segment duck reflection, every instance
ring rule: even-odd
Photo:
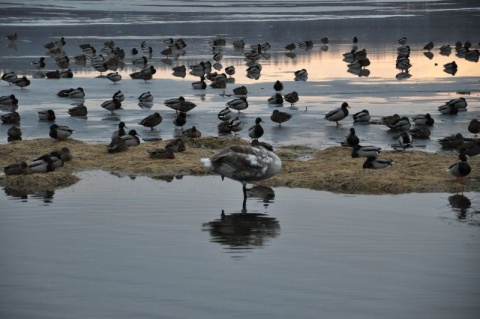
[[[52,190],[32,190],[18,189],[10,187],[5,187],[4,190],[5,194],[16,199],[21,199],[21,201],[26,202],[28,201],[28,198],[42,199],[44,203],[52,203],[53,201],[54,191]]]
[[[220,218],[204,224],[203,225],[204,230],[208,230],[212,236],[211,241],[227,246],[229,250],[237,252],[254,248],[264,246],[269,239],[279,236],[280,232],[280,227],[279,223],[275,218],[259,213],[239,213],[227,214],[222,210]]]
[[[466,220],[467,216],[468,209],[471,207],[471,203],[470,199],[462,194],[454,194],[456,195],[449,196],[448,201],[453,210],[457,212],[457,219],[461,221],[462,221]]]
[[[272,203],[275,197],[275,193],[273,189],[270,187],[258,185],[257,185],[247,189],[247,197],[250,198],[256,198],[263,202],[265,207],[268,207],[269,204]]]

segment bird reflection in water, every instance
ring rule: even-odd
[[[453,210],[456,214],[456,220],[461,222],[465,222],[471,225],[475,225],[480,226],[480,211],[472,208],[472,203],[470,199],[466,196],[462,194],[456,194],[448,197],[448,202],[449,200],[449,205]]]
[[[211,237],[211,242],[215,242],[223,245],[228,246],[229,252],[247,252],[252,249],[264,246],[269,239],[279,236],[280,232],[280,227],[279,223],[275,218],[259,213],[239,213],[227,214],[222,210],[220,218],[207,223],[203,224],[203,229],[210,232]]]
[[[6,195],[9,196],[13,197],[15,199],[21,199],[21,201],[26,202],[27,202],[29,198],[40,199],[42,199],[44,203],[48,204],[53,202],[53,197],[55,192],[52,190],[32,190],[18,189],[9,187],[5,187],[4,190]]]
[[[273,189],[270,187],[258,185],[257,185],[247,189],[247,197],[250,198],[257,198],[264,203],[264,207],[268,207],[269,203],[272,203],[275,197],[275,193]]]

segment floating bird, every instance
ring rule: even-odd
[[[86,107],[83,103],[80,103],[71,108],[68,109],[68,113],[72,116],[86,116],[88,112],[87,108]]]
[[[118,123],[118,130],[117,130],[112,134],[111,139],[112,140],[116,139],[117,138],[121,137],[127,134],[126,130],[125,132],[126,124],[122,121]]]
[[[123,94],[120,89],[119,91],[115,92],[113,96],[112,95],[112,100],[118,101],[119,102],[123,102],[125,98],[124,94]]]
[[[9,142],[22,140],[22,133],[21,129],[17,126],[14,125],[7,130],[7,141]]]
[[[250,126],[248,133],[250,138],[259,140],[258,139],[263,136],[264,132],[264,128],[259,124],[264,122],[262,120],[260,117],[257,117],[255,121],[255,126],[254,124],[251,128]]]
[[[350,107],[347,102],[343,102],[340,108],[335,109],[329,112],[325,115],[325,118],[329,121],[336,122],[337,127],[339,125],[338,121],[342,120],[347,117],[349,113],[348,108],[350,108]]]
[[[107,100],[101,104],[101,107],[111,112],[111,114],[114,114],[114,111],[120,109],[121,107],[121,102],[120,102],[117,100]]]
[[[410,133],[406,131],[402,131],[398,139],[399,144],[403,149],[404,150],[412,146],[413,139],[411,134]]]
[[[480,131],[480,121],[479,121],[476,119],[472,119],[469,124],[468,127],[468,131],[471,133],[475,135],[475,140],[476,138],[478,133],[479,135]]]
[[[21,88],[22,89],[30,85],[30,80],[23,76],[24,77],[14,79],[12,82],[12,84]]]
[[[341,142],[342,146],[352,147],[352,148],[360,143],[360,140],[358,136],[357,136],[354,128],[350,128],[350,130],[349,136],[348,134],[345,139],[342,143]]]
[[[381,151],[381,147],[369,146],[361,146],[360,144],[356,144],[358,145],[354,146],[351,154],[352,158],[373,156],[376,158]]]
[[[295,91],[292,92],[284,95],[285,102],[286,101],[292,105],[299,101],[299,96],[297,92]]]
[[[150,92],[150,91],[146,92],[145,92],[141,94],[138,98],[139,101],[142,102],[152,102],[153,100],[153,96]]]
[[[21,161],[23,162],[11,164],[3,168],[5,175],[22,175],[26,174],[31,173],[30,169],[25,161]]]
[[[172,147],[174,151],[175,152],[182,152],[186,150],[185,144],[183,140],[179,138],[169,142],[165,147]]]
[[[377,169],[388,168],[392,167],[394,162],[391,160],[378,158],[374,156],[368,156],[366,160],[363,164],[363,168],[366,169]]]
[[[281,93],[275,93],[275,94],[268,98],[268,103],[271,104],[283,104],[283,97]]]
[[[238,131],[239,132],[243,129],[244,125],[243,121],[242,121],[237,117],[235,118],[229,122],[229,126],[232,132],[234,132],[234,133],[236,136]]]
[[[244,110],[249,107],[248,106],[247,98],[245,97],[239,97],[239,98],[231,100],[232,101],[227,102],[227,104],[226,104],[228,107],[238,111],[239,114],[241,110]]]
[[[113,82],[115,85],[117,81],[118,83],[122,78],[122,76],[117,72],[111,72],[113,73],[108,73],[106,76],[106,78]]]
[[[166,146],[165,148],[161,149],[157,149],[149,150],[147,151],[149,155],[150,158],[159,159],[173,159],[175,158],[173,146]]]
[[[470,174],[471,170],[471,167],[467,161],[467,157],[464,153],[460,153],[459,156],[459,161],[451,165],[448,169],[449,172],[456,177],[456,181],[460,183],[464,183],[464,177],[465,177]]]
[[[285,122],[286,122],[292,118],[292,115],[288,113],[279,111],[280,110],[274,110],[271,115],[270,118],[272,121],[279,124],[279,127],[281,127],[281,124]]]
[[[73,134],[74,130],[70,128],[67,126],[61,126],[54,124],[50,126],[50,129],[49,136],[52,138],[60,140],[65,140],[70,136]]]
[[[369,123],[371,117],[368,110],[365,109],[363,110],[352,115],[352,116],[354,123]]]
[[[20,123],[20,115],[18,112],[14,111],[13,112],[1,115],[0,118],[4,124],[16,124]]]
[[[5,105],[17,105],[18,103],[18,99],[14,96],[16,95],[12,94],[8,96],[4,96],[0,97],[0,104]]]
[[[56,118],[55,112],[53,110],[49,109],[50,110],[39,111],[37,112],[39,120],[48,121],[54,121]]]
[[[193,138],[197,138],[201,137],[201,132],[198,130],[197,130],[195,126],[191,126],[193,127],[187,129],[181,132],[183,137]]]
[[[139,136],[136,130],[131,130],[128,132],[129,133],[120,137],[120,138],[124,140],[126,145],[129,147],[138,146],[140,143],[140,139],[137,137]]]
[[[179,128],[180,126],[183,130],[183,127],[186,123],[186,113],[181,111],[181,112],[178,113],[173,120],[173,123],[177,129],[178,126]]]
[[[150,127],[152,131],[153,129],[153,128],[161,123],[163,119],[161,115],[157,112],[153,113],[154,114],[149,115],[140,121],[139,124],[146,127]]]
[[[224,149],[210,158],[202,158],[201,161],[205,167],[215,174],[219,174],[222,178],[226,177],[238,181],[242,183],[243,195],[243,208],[246,209],[247,191],[246,185],[249,182],[264,180],[276,175],[281,171],[282,163],[280,158],[274,153],[272,148],[255,140],[254,139],[252,146],[242,145],[234,145]]]
[[[274,83],[273,87],[276,92],[280,92],[282,91],[284,87],[282,83],[278,80]]]
[[[415,125],[427,126],[431,126],[434,124],[434,120],[429,113],[427,113],[425,114],[417,115],[412,118],[412,122],[413,121]]]

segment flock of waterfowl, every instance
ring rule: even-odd
[[[241,181],[246,199],[245,186],[247,182],[268,178],[280,172],[282,162],[268,143],[258,142],[264,133],[262,118],[257,117],[254,125],[248,129],[248,135],[252,140],[252,146],[232,146],[207,159],[202,159],[203,164],[219,175]],[[125,65],[125,51],[114,45],[113,41],[108,41],[101,50],[101,54],[96,54],[97,50],[89,44],[80,44],[81,54],[72,58],[76,64],[85,65],[88,61],[95,70],[101,73],[112,71],[104,76],[115,84],[123,79],[117,70]],[[199,80],[191,83],[194,90],[206,90],[208,79],[212,88],[226,88],[229,78],[235,74],[235,66],[226,66],[223,73],[212,72],[212,68],[221,71],[222,47],[226,45],[224,38],[211,41],[214,64],[208,61],[189,66],[190,74],[199,76]],[[412,146],[414,138],[427,138],[430,134],[428,127],[433,125],[434,121],[430,114],[421,114],[412,118],[414,129],[409,118],[396,115],[382,118],[381,123],[399,132],[398,149],[403,151]],[[471,140],[457,134],[439,141],[445,148],[451,140],[456,140],[454,148],[460,151],[459,160],[447,169],[460,181],[472,171],[465,155],[473,156],[480,153],[480,147],[476,137],[480,130],[480,122],[473,118],[467,129],[476,136]],[[226,107],[218,113],[218,133],[237,135],[245,126],[239,115],[248,108],[248,90],[244,85],[233,89],[234,98],[226,103]],[[57,78],[74,77],[69,67],[70,59],[64,52],[66,41],[63,37],[58,41],[46,43],[47,54],[54,58],[59,70],[42,72],[45,67],[45,56],[31,63],[37,71],[36,77]],[[378,169],[392,167],[393,161],[377,157],[381,148],[361,144],[352,127],[343,145],[352,148],[352,157],[366,157],[363,168]],[[8,175],[24,174],[28,172],[47,172],[63,165],[63,151],[55,150],[28,163],[22,162],[5,167],[4,172]],[[193,139],[201,137],[201,132],[194,126],[185,130],[187,113],[197,105],[181,97],[164,100],[164,105],[176,111],[173,124],[181,133],[181,137]],[[135,48],[131,49],[132,64],[142,69],[129,75],[133,79],[152,80],[156,70],[154,66],[148,64],[148,57],[152,55],[153,49],[145,41],[140,44],[140,51]],[[117,131],[112,134],[111,143],[105,148],[108,153],[122,152],[141,143],[137,132],[133,129],[127,132],[125,122],[119,122]],[[21,140],[20,116],[16,109],[19,102],[14,95],[0,97],[0,104],[5,111],[7,105],[13,111],[1,116],[2,123],[13,124],[8,131],[8,141]],[[251,45],[251,50],[243,54],[248,65],[247,78],[258,78],[263,66],[258,61],[269,58],[270,43]],[[358,50],[358,37],[353,37],[353,49],[343,55],[344,61],[348,62],[349,71],[361,76],[369,76],[365,68],[370,65],[366,50]],[[292,105],[300,101],[297,91],[283,94],[284,86],[279,80],[273,84],[274,93],[268,100],[269,104],[279,105],[286,101]],[[411,64],[409,58],[410,48],[406,43],[406,37],[397,41],[402,45],[398,49],[396,68],[402,72],[398,77],[407,78]],[[174,153],[184,151],[185,146],[181,138],[171,142],[163,149],[152,149],[147,152],[151,158],[174,159]],[[455,114],[466,110],[467,101],[462,97],[448,101],[437,109],[443,114]],[[185,42],[181,39],[165,39],[166,48],[160,52],[165,57],[184,54]],[[325,114],[325,119],[340,124],[349,114],[349,105],[345,101],[341,106]],[[474,62],[478,61],[478,49],[472,50],[468,41],[463,44],[458,42],[455,47],[458,56]],[[111,98],[99,105],[113,114],[120,108],[125,97],[119,89]],[[2,74],[2,80],[24,89],[30,85],[30,80],[11,71]],[[66,126],[51,124],[49,134],[51,138],[62,140],[69,138],[75,130]],[[58,90],[57,96],[61,98],[85,99],[85,92],[82,87]],[[164,120],[158,111],[140,120],[139,124],[152,130]],[[275,109],[269,119],[280,126],[292,118],[292,114]],[[287,44],[285,48],[292,57],[297,46],[306,50],[312,49],[313,40]],[[354,123],[372,123],[368,109],[352,114]],[[148,91],[138,96],[139,106],[151,107],[154,98],[152,92]],[[71,116],[84,116],[89,112],[82,102],[67,110]],[[39,120],[53,122],[56,118],[53,110],[38,111]],[[295,81],[305,81],[309,78],[306,68],[294,73]],[[185,66],[172,67],[173,75],[183,77],[188,70]],[[454,74],[458,66],[454,62],[444,65],[445,72]],[[242,39],[232,43],[235,49],[244,50],[245,44]],[[441,46],[440,54],[449,55],[449,46]],[[321,40],[323,50],[327,50],[329,41],[326,37]],[[430,52],[435,45],[429,42],[424,49]],[[7,36],[8,41],[17,41],[18,35]],[[137,56],[141,51],[145,55]]]

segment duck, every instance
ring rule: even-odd
[[[71,92],[75,90],[74,88],[70,88],[68,89],[63,89],[59,91],[56,95],[59,97],[68,97]]]
[[[271,115],[270,118],[272,121],[279,124],[279,127],[281,127],[281,124],[288,121],[292,118],[292,114],[285,112],[283,112],[278,110],[274,110]]]
[[[355,123],[369,123],[371,118],[371,117],[368,110],[365,109],[361,111],[353,114],[352,116],[354,124]]]
[[[15,72],[11,71],[10,72],[4,73],[1,78],[3,80],[10,84],[12,84],[15,79],[17,79],[17,74]]]
[[[231,76],[235,74],[236,71],[234,66],[227,66],[225,69],[225,73],[231,77]]]
[[[183,137],[193,138],[197,138],[201,137],[201,133],[195,126],[191,126],[193,127],[187,129],[181,132]]]
[[[73,158],[73,157],[69,148],[67,147],[63,147],[59,150],[56,150],[51,153],[51,154],[55,152],[59,155],[63,162],[67,162],[72,160]]]
[[[119,91],[115,92],[112,97],[112,101],[113,100],[120,102],[123,102],[125,98],[124,94],[123,94],[120,89]]]
[[[50,129],[49,136],[52,138],[60,140],[65,140],[70,136],[73,134],[74,130],[70,128],[67,126],[60,126],[56,124],[50,125]]]
[[[295,80],[303,80],[308,78],[308,73],[306,69],[302,69],[294,72]]]
[[[6,36],[7,40],[14,42],[18,39],[18,35],[16,32],[12,34],[10,34]]]
[[[394,162],[391,160],[386,159],[378,158],[374,156],[368,156],[366,160],[363,164],[363,168],[366,169],[377,169],[390,168],[392,167]]]
[[[174,159],[175,157],[174,150],[173,146],[166,146],[166,147],[162,149],[158,149],[148,150],[149,157],[155,159]]]
[[[456,177],[456,182],[463,183],[464,183],[464,177],[468,176],[469,175],[471,171],[471,167],[469,163],[467,162],[467,158],[465,154],[464,153],[460,153],[458,159],[459,157],[459,161],[449,166],[448,170],[452,175]]]
[[[347,102],[343,102],[340,108],[335,109],[329,112],[325,115],[325,119],[329,121],[336,122],[337,127],[339,124],[340,126],[339,121],[342,120],[347,117],[349,113],[348,108],[350,108],[350,107]]]
[[[424,114],[418,115],[417,115],[412,118],[412,120],[415,125],[426,126],[433,126],[434,122],[434,120],[429,113]]]
[[[64,166],[64,162],[62,158],[61,158],[62,153],[59,151],[55,150],[38,158],[32,161],[34,162],[39,161],[43,161],[47,158],[50,158],[55,169],[59,168]]]
[[[41,69],[45,68],[46,65],[45,61],[45,57],[40,57],[39,60],[32,61],[31,64],[32,65],[38,70],[42,70]]]
[[[115,100],[111,99],[113,100],[108,100],[102,103],[101,106],[103,108],[111,112],[111,114],[114,114],[114,111],[120,109],[122,105],[120,104],[122,103],[117,100]]]
[[[349,135],[347,135],[345,139],[341,144],[343,146],[352,147],[352,148],[360,143],[360,140],[356,133],[355,129],[353,127],[349,129]]]
[[[465,140],[465,139],[461,133],[458,133],[439,139],[438,142],[443,148],[450,149],[456,149],[464,144]]]
[[[276,93],[269,98],[268,99],[268,103],[270,104],[274,104],[278,105],[283,104],[283,97],[281,93]]]
[[[407,38],[405,37],[403,37],[399,39],[398,42],[399,44],[404,45],[406,44]]]
[[[156,73],[156,70],[154,66],[152,64],[152,66],[145,68],[140,71],[131,73],[130,76],[133,79],[142,79],[146,82],[152,79],[154,74]]]
[[[180,138],[176,138],[178,139],[173,140],[168,143],[167,143],[165,147],[172,147],[174,152],[182,152],[186,150],[186,147],[184,141]]]
[[[248,102],[246,97],[240,97],[227,102],[226,106],[227,105],[230,108],[238,111],[238,114],[241,113],[239,112],[248,108]]]
[[[55,166],[53,162],[53,160],[50,156],[46,156],[39,159],[35,160],[28,164],[28,166],[29,170],[33,173],[42,173],[51,172],[55,170]]]
[[[243,196],[243,208],[246,209],[247,191],[247,183],[251,182],[264,180],[274,176],[281,172],[282,165],[282,161],[273,151],[271,147],[263,143],[258,142],[258,140],[254,140],[251,145],[234,145],[226,148],[209,158],[202,158],[201,163],[213,173],[221,176],[222,180],[226,177],[230,179],[238,181],[242,184]]]
[[[242,121],[237,117],[236,117],[229,122],[229,126],[232,132],[234,132],[234,136],[235,135],[243,129],[244,125],[243,121]]]
[[[358,144],[353,147],[352,152],[351,154],[352,158],[373,156],[377,157],[381,151],[381,147],[369,146],[363,146],[359,144]]]
[[[258,116],[255,120],[255,126],[254,124],[251,128],[250,126],[248,133],[250,138],[259,140],[258,139],[263,136],[264,132],[264,130],[260,123],[263,123],[262,119],[259,117]]]
[[[236,49],[244,49],[245,45],[245,42],[241,39],[239,40],[235,40],[233,43],[233,47]]]
[[[476,119],[472,119],[469,124],[467,128],[470,133],[474,134],[475,137],[474,138],[476,139],[478,133],[479,135],[480,131],[480,121],[479,121]]]
[[[14,111],[13,112],[4,114],[0,116],[0,118],[4,124],[19,124],[20,122],[20,115],[18,112]]]
[[[236,115],[229,107],[225,107],[227,108],[221,110],[218,114],[217,117],[222,121],[227,121],[232,119],[237,116]]]
[[[161,115],[157,112],[152,113],[154,114],[149,115],[140,121],[139,124],[140,125],[147,127],[150,127],[152,131],[153,129],[153,128],[161,123],[163,119]]]
[[[291,104],[291,107],[292,105],[299,101],[299,96],[297,92],[295,91],[290,92],[292,93],[288,93],[284,95],[284,100]]]
[[[284,87],[282,83],[278,80],[274,83],[273,87],[275,91],[276,92],[280,92],[282,91]]]
[[[149,91],[142,93],[138,98],[138,100],[141,102],[152,102],[153,100],[153,95],[149,92],[151,91]]]
[[[128,148],[128,144],[127,146],[126,140],[120,137],[115,137],[117,138],[112,139],[108,146],[107,147],[107,152],[110,153],[116,153],[126,151]]]
[[[412,146],[413,140],[412,136],[409,132],[405,131],[402,131],[398,139],[399,145],[404,149],[402,150],[406,150],[406,148],[408,148]]]
[[[424,50],[431,51],[434,47],[434,43],[430,41],[431,42],[429,42],[424,46]]]
[[[454,70],[458,69],[458,66],[455,61],[453,61],[448,63],[447,63],[443,65],[444,69],[447,70]]]
[[[56,117],[55,113],[53,110],[49,109],[50,110],[39,111],[37,112],[39,120],[46,121],[55,121]]]
[[[14,141],[18,141],[22,140],[22,132],[20,128],[18,126],[14,125],[7,130],[7,141],[10,142]]]
[[[18,103],[18,99],[14,96],[16,95],[12,94],[8,96],[4,96],[0,97],[0,104],[5,105],[17,105]]]
[[[410,131],[409,129],[409,134],[413,137],[411,138],[427,139],[430,137],[431,133],[430,129],[426,126],[420,126],[413,128]]]
[[[87,107],[82,103],[79,103],[73,107],[68,109],[68,112],[70,116],[86,116],[88,113]]]
[[[460,111],[454,106],[456,105],[450,104],[448,102],[438,107],[438,111],[442,114],[450,115],[454,115],[458,113]]]
[[[181,96],[177,98],[168,99],[164,101],[164,105],[170,108],[175,110],[177,112],[182,112],[186,113],[188,112],[197,106],[196,104],[190,101],[184,100],[186,99],[182,96]]]
[[[59,71],[60,75],[60,78],[73,78],[73,73],[71,69],[66,69],[68,70],[63,70]]]
[[[180,126],[183,130],[183,127],[186,123],[186,113],[182,111],[178,113],[173,120],[173,123],[177,129],[178,126],[179,128]]]
[[[56,71],[48,71],[44,73],[46,78],[51,79],[60,79],[60,71],[58,70],[54,70]]]
[[[175,73],[186,73],[186,67],[185,65],[182,65],[178,66],[172,67],[172,71]]]
[[[21,161],[23,162],[11,164],[7,166],[5,166],[3,170],[6,176],[7,175],[22,175],[27,174],[31,172],[29,167],[27,163],[25,161]]]
[[[230,126],[230,121],[228,120],[223,120],[217,125],[218,133],[223,134],[231,134],[232,132],[232,130]]]
[[[411,125],[410,121],[408,117],[404,116],[399,119],[388,125],[387,126],[392,130],[401,131],[399,132],[411,130],[410,129],[411,127]]]
[[[106,78],[111,81],[115,84],[117,83],[115,82],[119,82],[122,78],[122,76],[117,72],[111,72],[106,75]]]
[[[83,88],[81,87],[76,88],[78,89],[73,89],[72,91],[68,92],[67,96],[70,98],[78,98],[80,99],[85,97],[85,93]]]
[[[127,147],[132,147],[137,146],[140,144],[140,140],[138,136],[139,136],[135,129],[133,129],[129,131],[128,134],[121,136],[120,139],[122,139],[125,141],[125,145],[129,146]]]
[[[128,133],[124,130],[127,128],[125,122],[122,121],[118,123],[118,130],[117,130],[112,134],[111,139],[112,140],[113,140],[122,136],[126,135]]]
[[[241,87],[237,87],[232,90],[234,95],[247,95],[248,93],[248,89],[244,86],[239,86]]]
[[[12,82],[12,84],[21,88],[22,89],[30,85],[30,81],[26,76],[22,76],[24,77],[14,79]]]
[[[207,85],[205,81],[205,77],[202,75],[199,81],[193,82],[191,84],[193,89],[198,89],[203,90],[207,88]]]
[[[460,112],[465,112],[468,104],[465,98],[461,97],[460,98],[454,99],[449,100],[446,104],[452,105],[453,106]]]

